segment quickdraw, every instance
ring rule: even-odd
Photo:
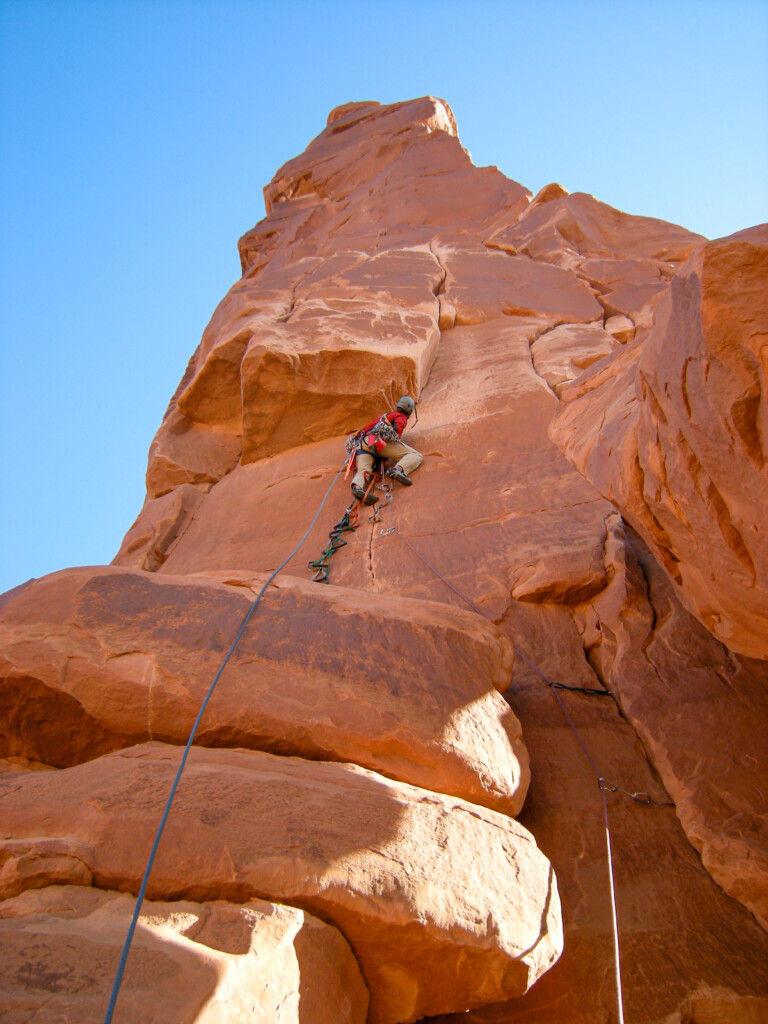
[[[613,697],[612,693],[608,689],[593,688],[567,684],[555,681],[548,682],[549,687],[590,695]]]
[[[329,542],[319,558],[307,563],[308,571],[313,572],[312,581],[323,583],[329,583],[330,561],[335,552],[348,543],[343,535],[348,532],[354,532],[360,524],[358,520],[362,501],[355,500],[347,507],[343,516],[332,528],[329,533]],[[365,497],[375,488],[385,490],[384,496],[378,500],[369,519],[372,523],[381,522],[381,509],[392,499],[392,484],[386,481],[380,469],[372,474],[365,491]]]
[[[312,580],[317,582],[328,583],[328,576],[330,568],[330,560],[334,553],[340,548],[347,545],[347,541],[341,536],[346,532],[354,532],[358,525],[357,519],[359,507],[359,503],[355,502],[347,508],[343,516],[329,533],[329,542],[319,558],[306,564],[309,571],[315,570]]]
[[[672,807],[676,805],[672,802],[666,802],[653,799],[649,793],[645,792],[631,792],[623,789],[601,776],[598,780],[598,785],[601,791],[613,793],[620,793],[631,798],[635,802],[649,806],[668,807]]]

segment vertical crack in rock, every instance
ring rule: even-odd
[[[296,294],[297,284],[294,283],[291,288],[291,296],[287,308],[284,313],[276,317],[276,323],[287,323],[290,319],[294,311],[296,304]]]
[[[559,401],[559,397],[542,374],[538,370],[534,356],[533,350],[533,346],[536,341],[550,331],[555,329],[558,324],[550,328],[543,328],[539,331],[534,330],[533,335],[528,338],[528,356],[531,373],[538,379],[549,394]]]
[[[158,571],[189,530],[206,495],[201,487],[188,484],[183,484],[164,495],[146,503],[141,514],[126,535],[119,551],[112,564],[139,568],[149,572]]]
[[[154,547],[153,550],[157,555],[158,561],[157,569],[165,562],[190,529],[196,520],[197,516],[197,506],[192,512],[187,514],[182,521],[182,527],[171,539],[167,547],[161,551]],[[200,503],[204,500],[205,495],[201,493]]]
[[[448,283],[448,271],[435,247],[434,238],[428,242],[429,250],[436,262],[441,274],[441,279],[437,287],[434,291],[438,307],[437,325],[440,332],[451,329],[455,325],[456,313],[454,306],[443,299]]]
[[[371,589],[376,590],[376,582],[374,566],[374,537],[376,526],[376,522],[371,522],[367,550],[367,569],[370,577]]]

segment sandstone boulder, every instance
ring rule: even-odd
[[[115,1024],[143,1021],[170,1024],[193,1020],[202,1024],[365,1024],[369,997],[357,963],[341,933],[301,910],[256,899],[245,904],[144,901],[113,1015]],[[80,886],[52,886],[27,892],[0,903],[0,1017],[5,1021],[76,1021],[80,1024],[100,1024],[105,1014],[135,902],[132,896]],[[30,949],[35,948],[35,965],[30,964]]]
[[[406,1024],[428,1014],[468,1008],[524,992],[555,961],[562,947],[559,901],[553,872],[528,833],[504,814],[393,782],[355,766],[307,761],[250,751],[192,749],[147,889],[149,898],[246,901],[254,896],[300,906],[340,929],[352,948],[371,994],[371,1024]],[[69,882],[137,892],[155,826],[180,759],[180,749],[152,742],[71,769],[0,777],[0,813],[5,837],[0,845],[2,893],[6,898],[32,887]],[[54,879],[46,874],[46,862],[54,868]]]
[[[697,618],[733,651],[755,658],[768,659],[768,546],[760,518],[768,500],[766,365],[768,322],[768,228],[760,227],[701,246],[678,272],[659,304],[655,327],[644,343],[618,352],[563,394],[564,404],[553,420],[551,435],[572,461],[617,507],[648,544]]]
[[[290,310],[275,323],[253,332],[240,365],[240,387],[243,403],[243,462],[249,462],[347,430],[377,401],[393,404],[401,394],[419,394],[428,376],[439,340],[439,306],[436,294],[442,279],[441,269],[430,250],[387,251],[370,256],[362,252],[340,253],[309,274],[295,290]],[[387,381],[387,390],[382,394],[381,381]]]
[[[268,589],[230,661],[199,726],[196,742],[207,746],[238,745],[321,759],[352,761],[404,781],[516,814],[522,805],[529,780],[527,756],[518,722],[498,691],[508,687],[513,658],[509,642],[493,625],[473,612],[380,595],[361,601],[352,591],[281,576]],[[167,576],[108,567],[65,571],[36,581],[9,598],[0,612],[0,696],[2,715],[0,756],[14,755],[64,767],[149,738],[185,744],[200,706],[264,579],[235,574],[221,578]]]

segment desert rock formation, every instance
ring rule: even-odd
[[[644,342],[617,352],[562,395],[565,404],[553,420],[552,435],[580,471],[585,474],[639,532],[674,583],[683,602],[715,636],[736,653],[768,660],[768,539],[757,511],[768,505],[768,406],[765,401],[768,367],[768,225],[700,246],[676,275],[659,303],[654,328]]]
[[[588,1024],[617,1017],[602,785],[610,823],[625,1015],[636,1024],[751,1024],[768,1014],[768,890],[766,566],[766,229],[711,242],[672,224],[621,212],[553,182],[534,195],[493,168],[475,168],[445,102],[428,97],[401,104],[351,103],[332,112],[325,130],[265,187],[266,217],[240,239],[242,276],[213,313],[150,449],[145,504],[111,567],[65,570],[0,598],[0,694],[4,774],[0,778],[0,934],[15,946],[10,1008],[33,1009],[54,992],[63,1007],[81,985],[87,952],[72,952],[71,981],[46,979],[39,958],[63,963],[62,920],[77,920],[77,941],[104,966],[77,1012],[97,1022],[117,959],[119,924],[130,912],[165,794],[198,707],[256,596],[278,566],[203,716],[151,880],[137,957],[170,956],[181,986],[190,961],[225,980],[187,985],[191,1019],[214,1022],[229,998],[232,1020],[249,999],[274,1021],[363,1020],[396,1024],[424,1019],[525,1024]],[[346,436],[409,392],[419,403],[404,438],[426,456],[409,489],[383,490],[333,557],[327,587],[307,572],[350,500],[340,478]],[[280,991],[267,994],[252,956],[262,947],[281,952]],[[173,987],[145,988],[136,966],[114,1018]]]
[[[242,905],[220,901],[204,904],[178,900],[171,903],[148,901],[143,906],[118,1019],[154,1021],[164,1024],[190,1019],[205,1024],[283,1024],[300,1018],[312,1024],[365,1024],[369,996],[355,959],[341,933],[301,910],[254,899]],[[49,885],[41,889],[30,889],[0,903],[0,1016],[4,1020],[30,1020],[44,1004],[45,1020],[103,1020],[114,958],[125,940],[135,901],[127,894],[79,885]],[[30,944],[35,947],[39,971],[30,970]]]
[[[560,908],[552,868],[527,831],[507,816],[390,781],[356,767],[248,751],[195,749],[189,760],[147,893],[150,898],[251,899],[258,895],[300,906],[338,927],[352,947],[372,995],[369,1018],[373,1024],[412,1020],[464,1003],[469,1006],[525,991],[556,959],[561,949]],[[1,896],[12,896],[39,882],[41,866],[61,883],[83,884],[84,877],[101,888],[137,891],[152,836],[146,825],[158,820],[181,754],[180,747],[149,743],[60,772],[28,772],[3,799],[4,823],[15,838],[2,846],[3,867]]]

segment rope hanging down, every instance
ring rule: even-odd
[[[615,974],[616,980],[618,1024],[624,1024],[623,1000],[618,925],[607,797],[607,792],[620,792],[639,804],[666,807],[675,806],[670,802],[654,801],[648,793],[623,790],[603,777],[585,744],[562,699],[557,691],[563,689],[593,695],[614,696],[607,690],[566,685],[550,679],[518,648],[513,645],[516,654],[547,684],[557,701],[572,731],[595,774],[601,794],[608,865],[609,887],[612,918]],[[390,507],[391,526],[380,532],[380,537],[394,533],[437,577],[478,614],[488,619],[487,615],[478,606],[447,579],[397,530]]]
[[[323,508],[336,482],[346,466],[345,460],[327,490],[308,528],[295,548],[271,574],[263,585],[250,607],[230,647],[221,664],[201,705],[194,722],[168,796],[164,811],[156,833],[139,890],[133,914],[118,966],[106,1014],[104,1020],[104,1024],[111,1024],[117,998],[122,981],[128,956],[152,869],[159,845],[183,771],[202,717],[219,680],[226,666],[234,652],[262,597],[273,580],[279,573],[298,552],[305,542],[318,519]]]

